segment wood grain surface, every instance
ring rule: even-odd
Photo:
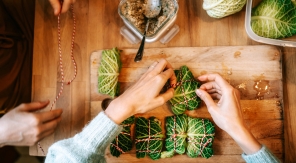
[[[96,115],[91,110],[90,103],[91,99],[90,86],[90,57],[93,52],[99,49],[106,49],[114,47],[137,49],[140,44],[132,45],[120,35],[120,29],[124,24],[117,12],[119,0],[81,0],[74,3],[74,11],[76,14],[76,35],[74,53],[77,62],[78,70],[78,74],[75,80],[63,93],[67,102],[60,102],[55,106],[64,108],[63,119],[55,133],[40,142],[46,153],[49,146],[61,138],[60,134],[64,134],[63,138],[69,137],[80,131],[87,122],[91,120],[91,115]],[[245,28],[245,7],[241,11],[233,15],[220,19],[210,18],[202,8],[202,0],[183,0],[178,2],[179,8],[176,23],[180,28],[179,32],[168,44],[162,44],[159,42],[150,43],[145,45],[146,48],[187,47],[237,46],[254,45],[263,45],[248,38]],[[36,0],[35,15],[33,71],[32,96],[32,101],[45,100],[49,98],[52,102],[55,97],[59,85],[57,31],[57,17],[53,15],[53,10],[48,0]],[[283,160],[288,163],[293,163],[296,158],[296,102],[295,97],[296,93],[296,48],[280,47],[282,53],[283,73],[283,104],[284,142],[284,151]],[[72,25],[71,12],[67,12],[61,16],[62,37],[62,45],[66,78],[68,79],[74,74],[69,56]],[[224,159],[225,162],[242,162],[240,156],[236,155],[229,155],[229,157]],[[43,155],[37,146],[32,146],[30,149],[30,155]],[[214,160],[220,160],[221,156],[217,156]],[[203,160],[204,162],[212,160]],[[177,157],[172,160],[177,160]]]
[[[132,61],[138,49],[121,49],[121,54],[122,68],[119,77],[121,92],[125,90],[141,77],[141,75],[146,72],[149,66],[155,61],[161,58],[166,58],[172,65],[174,69],[178,69],[183,65],[187,65],[195,77],[199,76],[206,73],[218,73],[226,79],[230,84],[241,92],[241,101],[243,116],[247,125],[258,140],[264,144],[274,153],[282,159],[284,152],[284,143],[283,110],[281,106],[282,98],[282,72],[281,53],[279,49],[273,46],[238,46],[194,47],[186,47],[154,48],[145,49],[142,61],[137,63]],[[221,160],[226,161],[230,156],[242,161],[241,155],[242,151],[239,147],[227,133],[216,127],[216,134],[213,146],[214,152],[214,156],[208,160],[212,162],[216,162],[216,156]],[[95,116],[102,110],[101,105],[103,98],[111,98],[98,92],[98,69],[100,65],[102,50],[91,53],[90,64],[90,76],[91,110],[92,116]],[[153,116],[158,118],[162,123],[163,133],[165,133],[165,117],[173,115],[168,104],[144,114],[135,115],[147,118]],[[152,159],[135,159],[135,144],[133,149],[117,158],[112,156],[108,149],[106,153],[107,162],[122,162],[126,161],[131,162],[150,162]],[[207,118],[212,120],[204,103],[201,107],[193,111],[186,111],[186,114],[191,117]],[[186,155],[182,155],[173,160],[177,162],[194,162],[198,160],[190,158]],[[155,162],[171,162],[172,159],[162,159]],[[134,126],[133,124],[132,135],[132,139],[134,139]],[[257,89],[256,86],[262,88],[264,91]],[[201,161],[205,159],[199,158]]]

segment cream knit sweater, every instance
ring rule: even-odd
[[[49,149],[48,153],[46,157],[45,163],[105,163],[106,161],[104,157],[105,151],[107,147],[111,142],[121,131],[122,127],[116,124],[103,112],[100,112],[83,130],[83,131],[77,134],[72,138],[67,139],[59,141],[53,144]],[[242,157],[249,163],[275,163],[279,162],[273,154],[263,145],[261,150],[254,154],[250,155],[242,154]]]

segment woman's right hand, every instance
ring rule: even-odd
[[[62,109],[56,109],[51,111],[37,112],[36,111],[40,110],[46,107],[49,103],[49,100],[44,102],[33,102],[26,104],[22,104],[13,109],[4,115],[0,120],[0,147],[5,145],[22,146],[32,146],[40,140],[53,133],[61,119]]]
[[[242,148],[246,154],[251,154],[256,152],[261,149],[261,146],[244,124],[240,103],[240,96],[238,91],[234,88],[218,74],[206,74],[197,78],[202,82],[204,82],[199,89],[196,90],[196,94],[204,101],[208,109],[208,110],[217,126],[228,133],[238,144]],[[219,100],[217,104],[214,100]]]

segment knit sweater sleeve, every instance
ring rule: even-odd
[[[262,145],[262,147],[259,151],[255,153],[250,155],[242,154],[243,159],[248,163],[280,163],[280,161],[276,158],[277,157],[273,155],[265,145]]]
[[[62,163],[79,163],[106,162],[104,156],[105,150],[111,142],[121,131],[122,127],[113,122],[104,112],[101,112],[79,133],[74,136],[74,137],[56,142],[50,147],[45,161],[47,163],[57,162]]]

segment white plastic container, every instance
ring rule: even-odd
[[[292,47],[296,47],[296,36],[288,37],[290,38],[280,39],[272,39],[259,36],[255,33],[253,31],[251,27],[251,13],[253,6],[253,0],[247,0],[246,8],[245,23],[245,28],[248,35],[252,40],[263,43],[268,44],[281,46]]]
[[[177,17],[177,13],[179,8],[177,0],[172,0],[174,3],[175,8],[174,13],[174,14],[167,19],[158,29],[155,33],[150,36],[146,36],[145,42],[154,42],[158,40],[162,43],[166,43],[170,41],[179,31],[179,26],[175,24],[176,19]],[[118,12],[123,21],[125,25],[121,28],[120,33],[122,35],[132,44],[136,44],[140,42],[143,36],[143,33],[138,30],[121,12],[121,6],[128,0],[121,0],[119,5],[118,8]]]

